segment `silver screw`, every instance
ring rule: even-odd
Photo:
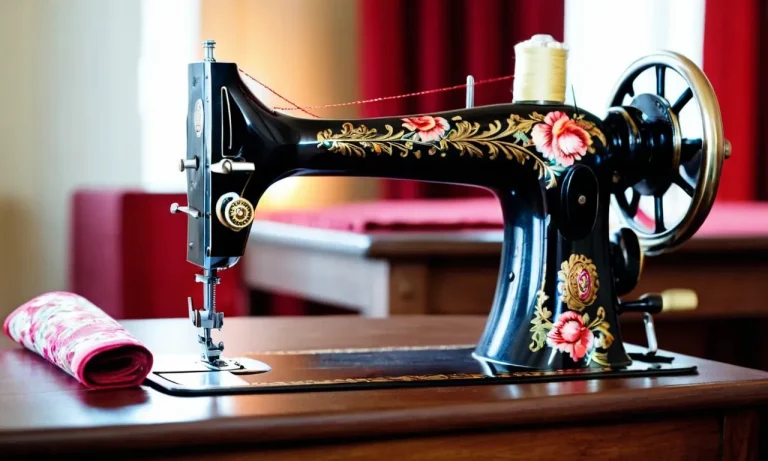
[[[580,195],[578,198],[578,202],[580,205],[584,205],[586,203],[587,199],[584,195]]]
[[[515,280],[515,276],[514,272],[510,272],[508,278],[509,276],[509,281],[512,282]]]

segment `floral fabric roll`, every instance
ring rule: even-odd
[[[18,308],[7,317],[3,326],[4,333],[18,343],[43,357],[75,378],[86,387],[93,389],[129,387],[140,385],[152,369],[153,359],[151,352],[116,321],[86,299],[76,294],[65,292],[52,292],[38,296]]]

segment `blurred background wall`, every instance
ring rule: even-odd
[[[3,247],[0,269],[0,319],[25,300],[48,290],[68,289],[69,211],[71,194],[78,188],[139,188],[147,190],[183,191],[183,176],[175,170],[175,162],[185,154],[186,63],[201,58],[201,40],[209,38],[217,40],[217,59],[234,61],[276,90],[308,105],[357,99],[356,68],[356,2],[345,0],[224,0],[114,1],[92,0],[13,0],[0,2],[0,40],[3,44],[3,70],[0,74],[0,159],[0,241]],[[259,207],[305,207],[373,197],[377,195],[377,181],[353,178],[305,178],[284,180],[270,189]],[[329,49],[336,50],[333,65],[328,65]],[[337,112],[341,116],[355,116],[355,109]]]
[[[201,0],[202,16],[201,27],[202,37],[215,39],[217,43],[217,60],[236,62],[244,70],[279,93],[303,106],[359,100],[358,58],[358,3],[354,0]],[[372,199],[378,197],[378,181],[362,178],[287,178],[273,185],[259,204],[260,209],[281,208],[305,208],[309,206],[320,206],[351,200]],[[354,106],[315,111],[323,117],[352,118],[358,117],[358,108]],[[284,107],[289,104],[262,90],[259,95],[274,107]]]
[[[68,200],[74,187],[109,186],[139,186],[141,181],[140,149],[141,129],[138,105],[138,78],[136,67],[139,55],[140,21],[140,3],[128,1],[69,0],[0,1],[0,41],[3,45],[3,62],[0,74],[0,212],[0,242],[2,246],[2,263],[0,267],[0,316],[4,315],[19,304],[44,290],[65,289],[67,285]]]

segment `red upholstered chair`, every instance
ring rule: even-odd
[[[70,268],[70,290],[85,297],[116,319],[187,317],[187,297],[192,296],[196,307],[202,307],[202,286],[193,279],[200,269],[186,261],[186,218],[181,215],[172,215],[169,210],[172,202],[186,203],[186,194],[156,193],[128,190],[80,190],[73,195],[71,203]],[[242,280],[240,264],[221,273],[221,282],[217,289],[217,309],[229,317],[248,314],[248,296]]]

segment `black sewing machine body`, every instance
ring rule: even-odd
[[[619,323],[620,313],[628,311],[657,313],[662,308],[658,298],[622,303],[618,298],[634,288],[640,276],[643,249],[635,232],[626,228],[613,235],[609,230],[610,198],[632,187],[634,198],[618,200],[636,214],[640,195],[659,195],[681,180],[675,168],[684,162],[691,161],[702,151],[702,142],[687,149],[680,139],[676,119],[665,99],[641,94],[631,105],[613,108],[604,121],[575,106],[541,103],[503,104],[421,115],[355,120],[304,119],[276,112],[259,101],[246,86],[235,64],[206,61],[189,66],[188,151],[181,167],[188,177],[188,212],[188,261],[206,270],[200,281],[217,282],[216,272],[235,264],[245,251],[254,209],[263,193],[275,182],[293,175],[341,175],[455,183],[486,188],[497,196],[504,215],[504,244],[495,299],[484,333],[476,345],[474,357],[497,372],[520,368],[552,370],[628,367],[632,362],[623,345]],[[195,312],[190,303],[191,318],[199,328],[216,315],[213,308]],[[211,346],[209,330],[198,338],[206,355]],[[655,232],[665,232],[663,217],[657,210]],[[697,230],[697,222],[678,235],[680,241]],[[632,83],[619,91],[633,95]]]

